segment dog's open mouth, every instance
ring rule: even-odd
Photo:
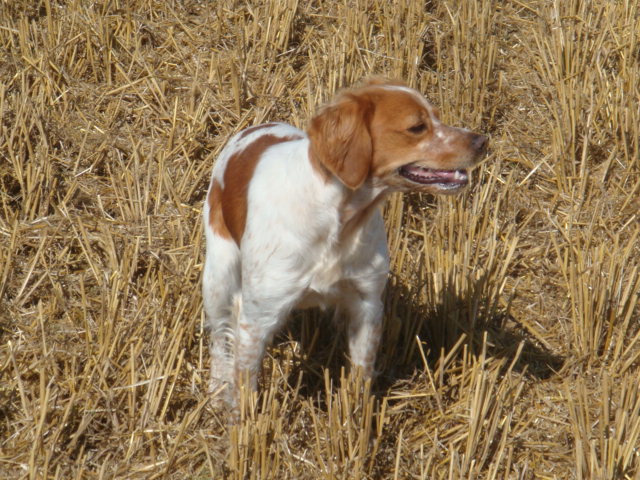
[[[399,168],[398,173],[405,178],[415,183],[426,185],[432,185],[443,188],[460,188],[466,186],[469,181],[468,173],[465,169],[451,170],[441,170],[431,169],[412,163]]]

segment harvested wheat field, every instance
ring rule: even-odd
[[[640,144],[640,10],[633,0],[324,1],[74,0],[3,0],[0,7],[0,478],[23,479],[640,479]],[[444,122],[473,129],[491,136],[490,153],[465,193],[457,197],[395,196],[384,206],[393,266],[386,295],[384,338],[373,384],[347,377],[344,333],[337,335],[326,312],[298,312],[268,351],[259,396],[244,395],[241,420],[234,426],[207,402],[208,355],[200,289],[204,245],[200,214],[215,156],[232,133],[262,121],[279,120],[303,127],[315,110],[338,90],[372,74],[404,79],[439,107]]]

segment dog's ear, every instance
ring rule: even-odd
[[[369,127],[371,117],[373,113],[373,103],[362,96],[350,93],[343,93],[336,102],[322,108],[318,114],[312,118],[308,131],[310,142],[310,153],[313,157],[312,161],[317,161],[328,170],[339,178],[341,182],[351,189],[356,189],[361,186],[368,176],[371,168],[373,151],[372,140]]]

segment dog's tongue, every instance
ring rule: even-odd
[[[402,166],[400,172],[401,174],[411,180],[423,184],[464,184],[468,183],[468,173],[464,170],[437,170],[425,168],[414,164]]]

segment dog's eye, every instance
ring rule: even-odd
[[[408,129],[409,132],[413,134],[418,134],[422,133],[427,130],[427,125],[423,122],[421,122],[409,128]]]

